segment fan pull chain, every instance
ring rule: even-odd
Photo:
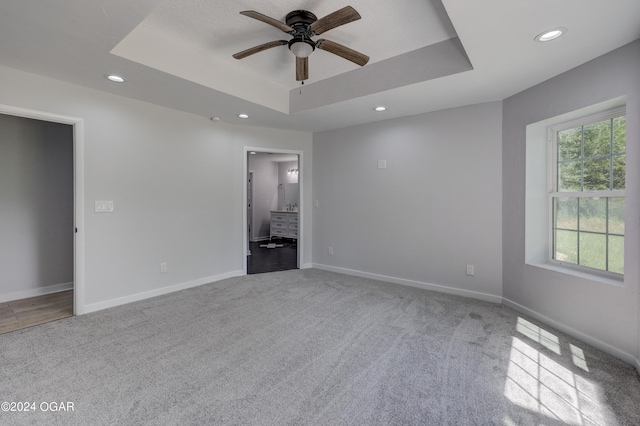
[[[299,95],[300,94],[301,96],[302,92],[302,86],[304,85],[304,81],[302,79],[300,89]]]

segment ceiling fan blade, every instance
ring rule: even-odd
[[[270,17],[255,11],[241,11],[240,14],[250,17],[268,24],[273,26],[279,29],[284,32],[290,33],[294,32],[294,29],[288,25],[282,22]]]
[[[369,60],[369,56],[363,54],[338,43],[323,39],[319,39],[316,43],[317,48],[334,54],[353,62],[363,67]]]
[[[309,62],[308,57],[306,58],[296,58],[296,80],[299,81],[303,81],[308,79],[309,77]]]
[[[263,51],[271,48],[280,46],[288,44],[288,42],[284,40],[276,40],[278,41],[273,41],[256,46],[237,53],[232,56],[237,59],[242,59],[246,57]]]
[[[361,19],[360,15],[352,6],[347,6],[322,18],[311,24],[310,29],[316,34],[320,34],[327,31],[342,25]]]

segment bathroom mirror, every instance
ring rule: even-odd
[[[292,205],[290,206],[296,205],[296,211],[300,204],[299,201],[299,183],[284,183],[284,208],[286,209],[287,205]]]

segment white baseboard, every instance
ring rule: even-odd
[[[313,268],[354,276],[382,281],[402,285],[440,292],[448,294],[457,295],[499,304],[502,302],[502,297],[500,296],[440,285],[393,277],[381,275],[355,270],[314,263]]]
[[[209,277],[203,278],[193,281],[178,284],[170,286],[131,295],[86,305],[85,304],[83,313],[89,313],[150,298],[170,293],[195,287],[230,278],[245,275],[243,271],[231,271],[231,272]]]
[[[73,290],[74,286],[73,281],[68,283],[64,283],[52,285],[14,292],[4,294],[0,294],[0,303],[29,298],[38,296],[60,292],[69,290]]]
[[[635,367],[640,374],[640,362],[632,355],[598,339],[563,324],[535,311],[503,297],[503,304],[517,311],[551,326],[598,349],[615,357]]]

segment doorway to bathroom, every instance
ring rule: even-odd
[[[247,274],[255,274],[295,269],[299,268],[299,251],[301,235],[300,218],[300,160],[298,154],[289,152],[272,152],[248,150],[246,154],[246,210],[246,270]]]
[[[6,197],[0,205],[0,280],[4,284],[0,290],[0,334],[72,316],[76,310],[78,283],[76,269],[78,256],[76,238],[78,222],[77,209],[77,183],[82,179],[76,174],[80,164],[74,152],[82,147],[81,120],[4,105],[0,105],[0,190]]]

